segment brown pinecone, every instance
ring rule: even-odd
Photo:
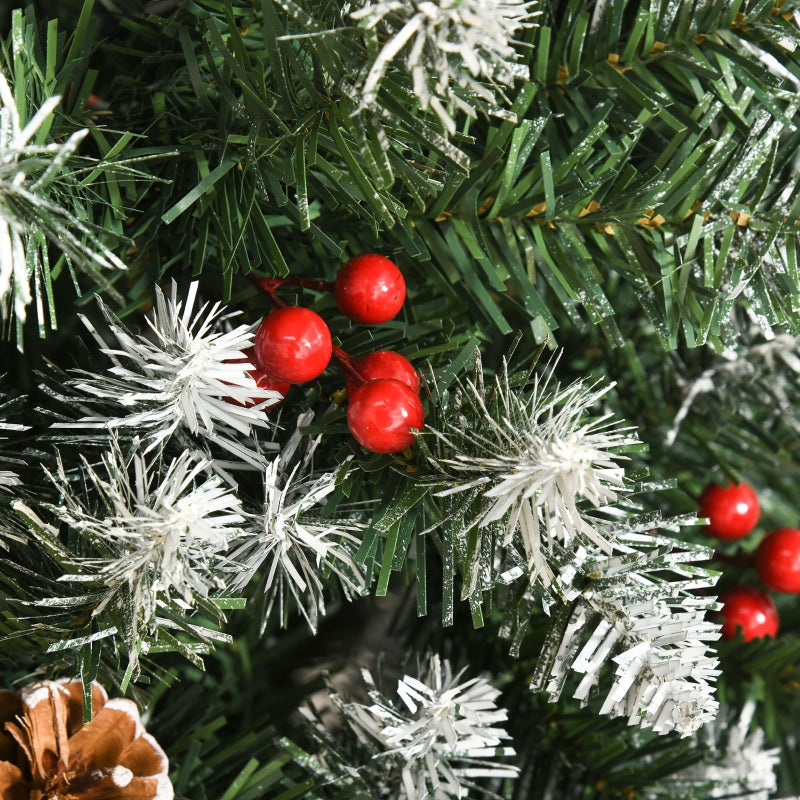
[[[136,705],[128,699],[109,699],[104,689],[96,682],[92,687],[93,719],[84,725],[81,681],[44,681],[32,684],[17,692],[0,690],[0,800],[172,800],[174,792],[168,777],[168,760],[160,746],[143,728]]]

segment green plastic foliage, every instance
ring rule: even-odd
[[[799,329],[798,310],[789,298],[797,258],[798,204],[795,198],[798,100],[790,79],[800,68],[791,44],[799,39],[795,23],[763,2],[731,8],[718,2],[693,15],[681,10],[670,27],[650,4],[607,3],[591,27],[582,3],[570,2],[555,8],[530,35],[532,83],[521,85],[512,106],[519,120],[486,129],[480,120],[469,129],[486,145],[482,153],[472,151],[468,177],[454,173],[429,203],[423,221],[412,209],[409,236],[422,242],[426,255],[469,300],[474,313],[499,334],[507,334],[525,318],[537,343],[549,339],[559,324],[598,325],[614,347],[625,343],[609,288],[619,275],[634,294],[665,349],[706,344],[721,348],[731,341],[727,323],[736,307],[746,305],[765,328]]]
[[[493,259],[504,266],[525,264],[535,291],[550,309],[559,304],[559,319],[600,325],[612,345],[624,343],[608,288],[611,275],[619,275],[632,288],[665,350],[708,343],[720,347],[729,342],[724,327],[735,306],[746,303],[765,329],[783,326],[797,333],[800,317],[789,298],[797,252],[796,170],[791,167],[797,147],[797,95],[789,79],[798,73],[797,25],[770,4],[713,4],[701,13],[685,13],[686,3],[670,27],[662,24],[672,16],[642,3],[606,3],[588,32],[583,3],[562,3],[533,33],[531,67],[536,82],[521,89],[516,101],[522,121],[499,126],[486,137],[486,153],[472,173],[489,163],[476,198],[459,188],[446,207],[436,207],[445,228],[480,209],[477,230],[486,232],[481,244],[491,241],[493,229],[503,224],[506,243],[518,241],[532,259]],[[530,289],[523,296],[531,316],[540,305]],[[541,339],[552,326],[544,315],[538,319]]]
[[[131,131],[139,125],[152,148],[179,154],[163,164],[159,177],[170,183],[151,193],[131,219],[138,248],[131,254],[130,308],[146,298],[146,289],[173,264],[187,264],[196,276],[211,268],[228,300],[241,274],[333,274],[343,257],[371,242],[384,253],[401,250],[413,260],[418,282],[455,288],[444,308],[451,315],[477,319],[495,337],[525,330],[533,342],[558,341],[558,327],[598,325],[611,344],[626,341],[609,288],[621,277],[666,350],[682,344],[720,347],[730,341],[727,323],[735,309],[745,304],[765,328],[800,329],[799,312],[787,298],[796,278],[798,202],[794,154],[800,144],[793,80],[800,76],[800,58],[789,46],[800,38],[792,16],[771,2],[676,4],[674,10],[647,2],[609,2],[592,13],[576,0],[551,5],[523,35],[531,81],[519,83],[510,108],[517,121],[462,120],[462,129],[448,140],[432,118],[411,101],[402,77],[389,70],[378,94],[379,109],[360,111],[354,77],[371,45],[335,4],[264,0],[246,4],[200,0],[177,9],[171,16],[123,17],[124,38],[103,44],[96,59],[99,68],[78,76],[73,62],[63,79],[49,59],[59,50],[49,44],[42,72],[63,80],[70,76],[88,97],[105,62],[117,64],[108,91],[115,109],[143,100],[151,114],[123,121]],[[109,226],[119,231],[125,205],[130,205],[130,185],[107,179]],[[142,143],[131,138],[114,142],[98,129],[95,139],[105,155],[129,157]],[[89,5],[68,52],[86,53]],[[142,79],[154,90],[145,99],[135,95]]]
[[[225,275],[223,296],[231,295],[234,275],[255,271],[282,275],[290,271],[319,273],[319,258],[340,260],[347,243],[331,236],[331,230],[386,231],[404,219],[411,204],[420,209],[440,184],[440,175],[467,168],[467,158],[430,125],[408,115],[403,89],[390,83],[382,90],[387,106],[381,120],[355,113],[351,80],[355,65],[361,64],[363,45],[330,5],[318,20],[305,5],[264,0],[246,6],[202,0],[183,8],[172,17],[123,22],[132,34],[128,45],[114,47],[115,58],[134,58],[145,41],[157,41],[160,53],[144,65],[158,76],[158,90],[150,100],[157,118],[151,131],[169,126],[169,135],[183,158],[168,193],[163,191],[152,213],[148,245],[156,249],[137,268],[150,271],[179,251],[197,276],[209,266]],[[178,59],[185,65],[165,79],[160,63]],[[402,147],[387,135],[396,126],[406,126]],[[121,93],[128,78],[117,81]],[[296,248],[300,236],[307,245]]]

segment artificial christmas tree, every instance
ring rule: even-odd
[[[722,632],[719,596],[747,585],[764,594],[757,564],[773,531],[796,528],[800,375],[798,11],[790,0],[696,2],[452,0],[334,4],[307,0],[171,0],[149,3],[40,0],[12,9],[0,3],[0,301],[3,323],[0,441],[0,671],[12,707],[0,739],[5,797],[122,796],[140,779],[153,796],[231,800],[362,797],[413,800],[490,796],[512,799],[790,797],[800,794],[797,731],[800,606],[793,592],[772,595],[781,626],[755,638]],[[66,684],[79,715],[68,729],[84,740],[122,703],[158,769],[133,771],[124,743],[104,760],[71,767],[59,700]],[[709,537],[704,487],[748,484],[759,502],[744,535]],[[40,695],[47,688],[52,748],[32,730],[19,698]],[[92,702],[100,684],[117,700]]]

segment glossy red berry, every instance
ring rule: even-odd
[[[262,320],[255,337],[255,365],[263,372],[277,380],[293,384],[312,380],[322,373],[330,361],[332,350],[331,334],[324,320],[314,312],[304,307],[283,307],[273,311]]]
[[[368,450],[379,453],[395,453],[408,447],[415,441],[411,429],[421,430],[424,422],[424,411],[419,397],[408,385],[395,379],[379,379],[364,384],[351,393],[347,414],[347,423],[355,439]]]
[[[334,285],[334,292],[337,304],[342,312],[353,321],[364,324],[380,324],[393,318],[399,311],[405,299],[406,285],[402,273],[392,261],[378,254],[365,254],[352,258],[339,269]]]
[[[290,383],[278,380],[260,370],[255,364],[254,346],[243,351],[245,357],[231,361],[230,363],[240,363],[252,366],[247,371],[261,390],[277,392],[281,398],[267,402],[264,406],[264,410],[272,408],[282,402],[291,387]],[[241,403],[230,397],[224,399],[233,404],[250,407],[264,401],[257,396]]]
[[[398,380],[409,386],[418,395],[420,388],[420,384],[417,372],[413,366],[405,357],[392,351],[381,350],[370,353],[356,360],[353,365],[358,374],[364,382],[387,378]],[[346,386],[348,396],[352,394],[359,384],[352,380],[348,380]]]
[[[721,635],[725,639],[734,639],[740,629],[745,642],[766,636],[776,636],[779,629],[779,617],[774,602],[765,592],[753,586],[739,586],[722,593],[719,598],[723,605],[720,614],[722,621]]]
[[[759,544],[756,553],[756,566],[760,579],[767,587],[776,592],[793,593],[800,592],[800,529],[790,528],[781,528],[768,533]]]
[[[760,507],[755,493],[748,483],[732,484],[724,487],[717,484],[708,485],[701,495],[699,505],[699,516],[708,518],[709,522],[704,528],[708,534],[722,540],[730,541],[739,539],[749,534],[754,528],[759,518]]]

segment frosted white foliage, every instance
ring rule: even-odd
[[[15,472],[8,470],[0,470],[0,492],[6,491],[12,487],[21,485],[19,479]]]
[[[547,556],[555,541],[574,549],[583,544],[610,552],[613,544],[585,508],[601,508],[616,502],[621,492],[629,491],[625,481],[624,456],[617,452],[619,448],[641,444],[636,436],[607,413],[592,417],[590,413],[612,387],[586,387],[580,381],[564,388],[536,376],[532,390],[523,394],[513,389],[505,376],[497,378],[492,388],[494,406],[488,409],[482,388],[469,381],[464,390],[463,404],[470,411],[442,432],[433,431],[444,443],[449,456],[439,462],[451,475],[453,485],[437,493],[444,497],[478,490],[484,499],[482,513],[470,523],[479,528],[495,523],[503,525],[505,546],[519,536],[527,562],[531,581],[539,580],[547,591],[556,580]]]
[[[112,448],[102,456],[102,468],[96,469],[84,459],[80,477],[89,490],[84,494],[59,461],[57,473],[48,475],[61,493],[61,504],[50,507],[57,518],[81,535],[96,555],[73,559],[78,571],[64,576],[63,581],[102,583],[106,591],[93,613],[100,614],[109,603],[127,606],[136,632],[153,624],[159,607],[171,597],[185,607],[195,607],[197,598],[207,598],[212,591],[223,589],[222,568],[232,569],[227,552],[230,542],[240,534],[244,519],[238,498],[215,476],[209,477],[210,463],[185,452],[166,465],[156,456],[148,456],[136,451],[126,457],[112,438]]]
[[[521,0],[414,0],[410,3],[399,0],[380,0],[376,2],[365,2],[349,15],[367,29],[379,28],[388,35],[378,55],[367,69],[361,88],[361,99],[364,107],[376,106],[379,86],[389,66],[399,63],[412,79],[413,91],[424,109],[430,108],[450,133],[456,132],[454,113],[459,110],[475,117],[474,98],[487,103],[499,114],[496,104],[506,100],[501,87],[511,87],[517,78],[527,78],[527,69],[518,63],[514,44],[516,34],[540,12],[534,10],[535,3]]]
[[[686,381],[684,387],[684,399],[665,438],[667,445],[672,445],[677,437],[681,426],[696,402],[704,395],[712,395],[721,391],[730,392],[742,387],[750,398],[754,380],[760,375],[766,375],[765,383],[772,395],[769,401],[765,399],[764,404],[774,407],[776,413],[797,429],[800,425],[796,418],[796,401],[786,392],[787,384],[796,385],[800,371],[800,337],[778,333],[767,341],[745,347],[729,348],[722,352],[712,365],[691,381]],[[784,376],[792,373],[789,383]]]
[[[730,714],[720,715],[712,725],[708,725],[699,735],[700,739],[709,749],[709,754],[703,761],[686,768],[672,777],[669,782],[684,791],[691,789],[702,790],[704,797],[732,800],[769,800],[778,785],[775,771],[780,761],[780,747],[764,749],[764,729],[753,726],[753,717],[756,707],[754,702],[748,701],[743,707],[738,719],[732,719]]]
[[[312,631],[316,632],[320,616],[325,614],[324,592],[328,573],[336,577],[346,593],[362,593],[366,586],[363,568],[353,557],[363,535],[364,524],[355,520],[326,518],[312,513],[336,488],[339,470],[317,475],[312,472],[312,456],[320,439],[301,435],[297,429],[284,447],[280,455],[267,465],[264,474],[265,501],[262,513],[248,515],[246,534],[231,557],[245,568],[229,582],[233,590],[245,587],[259,571],[262,575],[261,583],[265,600],[263,626],[276,611],[283,626],[288,622],[289,601],[293,601]],[[314,415],[307,413],[298,418],[298,428],[309,423]]]
[[[13,470],[0,469],[0,493],[4,491],[9,491],[12,487],[19,486],[21,483],[17,474]],[[7,438],[1,434],[5,431],[21,431],[27,429],[28,426],[7,422],[0,419],[0,440]],[[8,461],[8,459],[3,460]]]
[[[150,335],[137,335],[128,330],[105,305],[101,305],[115,340],[108,344],[88,320],[83,320],[112,364],[106,373],[77,373],[82,376],[71,383],[77,390],[109,407],[108,415],[85,417],[75,424],[60,427],[92,427],[148,431],[149,446],[154,447],[182,428],[220,445],[243,461],[261,467],[265,462],[251,439],[254,429],[270,425],[264,410],[283,398],[277,391],[260,388],[250,373],[254,368],[245,352],[253,343],[253,326],[242,325],[232,328],[223,324],[231,315],[223,316],[224,308],[219,302],[196,309],[198,283],[193,281],[183,299],[179,298],[177,285],[173,282],[169,298],[156,286],[154,312],[147,320]]]
[[[667,783],[667,789],[673,797],[676,793],[702,792],[703,797],[731,800],[769,800],[777,788],[776,770],[780,762],[780,748],[764,748],[765,733],[763,729],[753,726],[753,718],[756,707],[754,701],[748,701],[742,709],[738,719],[732,718],[730,714],[720,715],[714,723],[705,727],[698,735],[700,741],[708,747],[708,754],[702,762],[696,763],[672,776]]]
[[[519,768],[501,761],[516,754],[508,742],[510,737],[503,727],[508,715],[496,702],[500,693],[484,676],[463,680],[464,669],[455,674],[449,662],[432,654],[417,679],[405,674],[397,684],[398,704],[378,693],[369,670],[361,671],[369,688],[370,705],[336,702],[347,720],[365,740],[380,748],[374,757],[386,761],[385,768],[390,772],[399,767],[400,781],[392,779],[392,800],[410,800],[467,798],[474,778],[515,778]]]
[[[716,716],[718,704],[713,692],[719,665],[708,644],[719,638],[719,625],[707,619],[707,612],[717,607],[715,596],[696,596],[695,590],[712,588],[718,576],[691,562],[710,558],[710,550],[682,545],[676,553],[674,540],[644,531],[640,529],[619,530],[615,537],[620,555],[597,553],[585,562],[584,571],[593,578],[561,611],[546,642],[531,688],[547,691],[552,702],[560,697],[570,673],[580,676],[572,697],[584,702],[597,690],[604,664],[613,663],[613,679],[599,713],[626,717],[629,724],[652,729],[658,733],[676,732],[687,737]]]
[[[71,254],[79,254],[82,260],[91,262],[93,267],[125,269],[125,265],[113,252],[96,240],[89,228],[71,209],[60,206],[49,196],[48,187],[57,179],[88,133],[86,129],[77,130],[64,141],[36,145],[32,141],[54,112],[61,100],[60,96],[49,97],[25,124],[5,75],[0,72],[0,315],[7,317],[9,301],[18,320],[23,321],[32,298],[30,285],[35,273],[47,265],[47,237]],[[87,238],[91,243],[91,247],[83,245]]]

